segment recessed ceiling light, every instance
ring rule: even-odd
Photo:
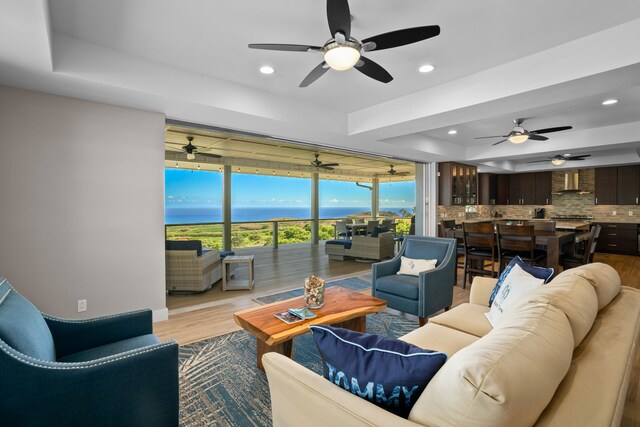
[[[269,75],[274,73],[275,71],[276,70],[272,67],[270,66],[264,66],[260,67],[259,71],[263,74]]]
[[[457,130],[453,129],[449,130],[448,133],[449,135],[453,135],[457,134]]]
[[[617,103],[619,101],[616,99],[609,99],[602,102],[602,105],[612,105]]]
[[[436,68],[433,65],[427,64],[419,67],[419,72],[423,73],[427,73],[432,71]]]

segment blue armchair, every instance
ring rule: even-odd
[[[86,320],[71,320],[56,318],[43,314],[8,283],[5,278],[0,278],[0,424],[9,426],[62,426],[79,425],[102,426],[177,426],[179,405],[178,384],[178,345],[173,341],[161,343],[152,332],[151,309]]]
[[[453,295],[454,277],[456,266],[456,239],[412,236],[408,235],[404,240],[403,244],[398,254],[390,260],[372,264],[372,295],[387,301],[388,307],[418,316],[421,326],[425,324],[428,316],[442,309],[448,310],[453,303]],[[401,256],[416,259],[437,259],[436,268],[430,271],[422,272],[418,276],[400,275],[396,273],[400,270]]]

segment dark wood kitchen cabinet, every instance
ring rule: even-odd
[[[438,164],[438,171],[439,177],[438,181],[439,191],[439,205],[461,205],[476,204],[478,187],[476,166],[468,165],[452,162],[444,162]]]
[[[618,177],[617,179],[618,171],[618,167],[604,167],[595,169],[595,197],[594,201],[596,205],[614,205],[618,204],[617,197]]]
[[[490,173],[478,173],[478,196],[480,205],[497,205],[498,187],[498,175]]]
[[[509,204],[510,198],[510,175],[504,174],[498,174],[497,177],[497,195],[496,204],[501,205],[505,205]]]
[[[630,166],[621,166],[617,168],[617,205],[635,205],[639,204],[640,192],[640,165],[632,165]],[[599,201],[599,204],[604,204]]]
[[[599,223],[602,228],[597,242],[596,249],[597,252],[613,253],[625,255],[638,255],[638,225],[634,223]]]
[[[551,204],[552,200],[551,191],[552,193],[552,176],[551,172],[536,172],[535,175],[535,195],[534,204],[539,205],[547,205]]]
[[[520,205],[535,204],[536,174],[534,173],[522,173],[520,174],[515,174],[509,175],[510,182],[509,187],[510,187],[509,196],[509,204],[514,205]]]

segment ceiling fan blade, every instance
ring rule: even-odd
[[[529,132],[532,133],[539,134],[546,133],[550,133],[555,132],[572,129],[572,126],[560,126],[562,127],[557,127],[540,129],[533,131]]]
[[[334,170],[334,168],[329,166],[323,165],[321,165],[320,168],[327,170]]]
[[[351,16],[348,1],[346,0],[327,0],[327,15],[331,36],[334,37],[337,32],[343,33],[348,40],[350,36],[351,24]]]
[[[371,43],[375,43],[375,47],[368,47],[368,51],[380,50],[402,46],[410,44],[440,35],[440,27],[437,25],[432,25],[430,26],[425,26],[402,29],[378,35],[362,40],[362,44]]]
[[[249,44],[248,47],[252,49],[272,50],[281,51],[293,51],[302,52],[315,51],[319,51],[321,48],[317,46],[302,45],[292,44]]]
[[[337,163],[323,163],[323,166],[339,166],[339,164]]]
[[[586,158],[592,156],[590,155],[578,155],[574,156],[571,156],[565,157],[565,160],[572,161],[579,160],[583,160]]]
[[[199,155],[200,156],[214,158],[222,158],[223,156],[215,154],[210,153],[206,153],[196,152],[195,154]]]
[[[534,140],[541,141],[545,141],[549,139],[548,137],[541,135],[529,133],[529,139]]]
[[[547,163],[551,160],[549,159],[545,160],[531,161],[525,163],[531,164],[536,163]]]
[[[371,60],[365,57],[361,57],[360,60],[363,63],[360,65],[356,64],[355,69],[356,69],[369,77],[384,83],[388,83],[394,79],[383,67]]]
[[[500,144],[508,140],[509,139],[506,139],[499,141],[491,145],[494,146]]]
[[[324,74],[329,68],[324,65],[327,64],[323,61],[310,72],[300,84],[299,87],[306,87],[308,86]]]
[[[473,139],[480,139],[497,138],[506,138],[509,136],[507,135],[499,135],[497,136],[492,136],[476,137]]]

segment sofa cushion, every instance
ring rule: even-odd
[[[451,310],[442,313],[429,319],[429,323],[437,324],[478,337],[486,336],[493,328],[485,315],[489,310],[489,307],[482,305],[468,303],[464,303]]]
[[[489,300],[489,306],[491,306],[494,300],[497,295],[502,284],[513,267],[518,264],[524,271],[539,279],[543,279],[545,284],[552,279],[554,273],[554,269],[550,268],[531,266],[526,263],[518,256],[515,256],[510,262],[501,274],[493,290]]]
[[[627,386],[630,379],[635,377],[629,374],[633,367],[640,325],[640,290],[623,287],[620,293],[597,316],[591,331],[574,351],[570,369],[556,391],[553,399],[537,421],[536,426],[608,426],[619,425],[625,403]]]
[[[522,301],[517,302],[512,310],[519,310],[528,303],[537,302],[549,303],[560,310],[566,315],[572,330],[574,347],[578,346],[590,330],[597,313],[597,297],[593,288],[586,280],[581,277],[573,275],[559,275],[549,283],[539,288],[528,294]],[[502,328],[502,322],[496,326]]]
[[[5,278],[0,277],[0,339],[16,350],[26,355],[42,360],[55,361],[55,347],[52,335],[40,311],[24,297],[16,292]]]
[[[371,233],[371,237],[378,237],[379,234],[384,232],[388,232],[389,231],[388,227],[384,226],[375,226],[372,231]]]
[[[435,269],[437,264],[438,260],[434,259],[414,259],[402,256],[401,257],[401,263],[400,268],[397,274],[401,274],[415,276],[419,276],[420,272],[429,271]]]
[[[313,336],[323,360],[323,374],[329,381],[382,408],[405,418],[430,380],[448,359],[446,354],[423,349],[402,341],[384,336],[365,334],[345,329],[321,325],[311,325]]]
[[[619,294],[621,287],[621,280],[617,271],[612,267],[603,263],[591,263],[579,267],[568,269],[561,273],[558,277],[566,275],[570,275],[579,276],[585,279],[594,287],[598,300],[598,311],[606,306]]]
[[[335,239],[333,240],[329,240],[324,244],[329,245],[337,245],[342,246],[346,249],[350,249],[352,245],[352,240],[348,239]]]
[[[156,344],[160,342],[154,334],[146,334],[96,347],[66,356],[58,360],[60,362],[66,362],[64,363],[90,361],[120,353]]]
[[[554,393],[570,366],[573,349],[571,328],[564,313],[549,304],[535,303],[527,306],[522,314],[528,320],[524,325],[495,329],[485,336],[452,356],[433,378],[410,413],[409,420],[425,425],[488,426],[501,427],[527,425],[533,425],[553,397]],[[511,315],[512,311],[507,311],[505,317]]]
[[[231,256],[235,255],[235,252],[233,251],[219,251],[220,259],[224,259],[227,256]]]
[[[165,250],[194,250],[197,252],[197,256],[202,256],[202,242],[199,240],[182,240],[178,241],[166,240],[165,245]]]
[[[375,284],[376,290],[391,294],[397,295],[412,300],[418,300],[418,285],[419,279],[417,276],[401,275],[391,275],[389,276],[384,276],[377,279]]]
[[[399,338],[401,340],[421,348],[430,349],[442,352],[446,354],[450,357],[460,350],[477,341],[479,337],[441,325],[429,321],[427,324]],[[487,320],[482,316],[485,321]]]

